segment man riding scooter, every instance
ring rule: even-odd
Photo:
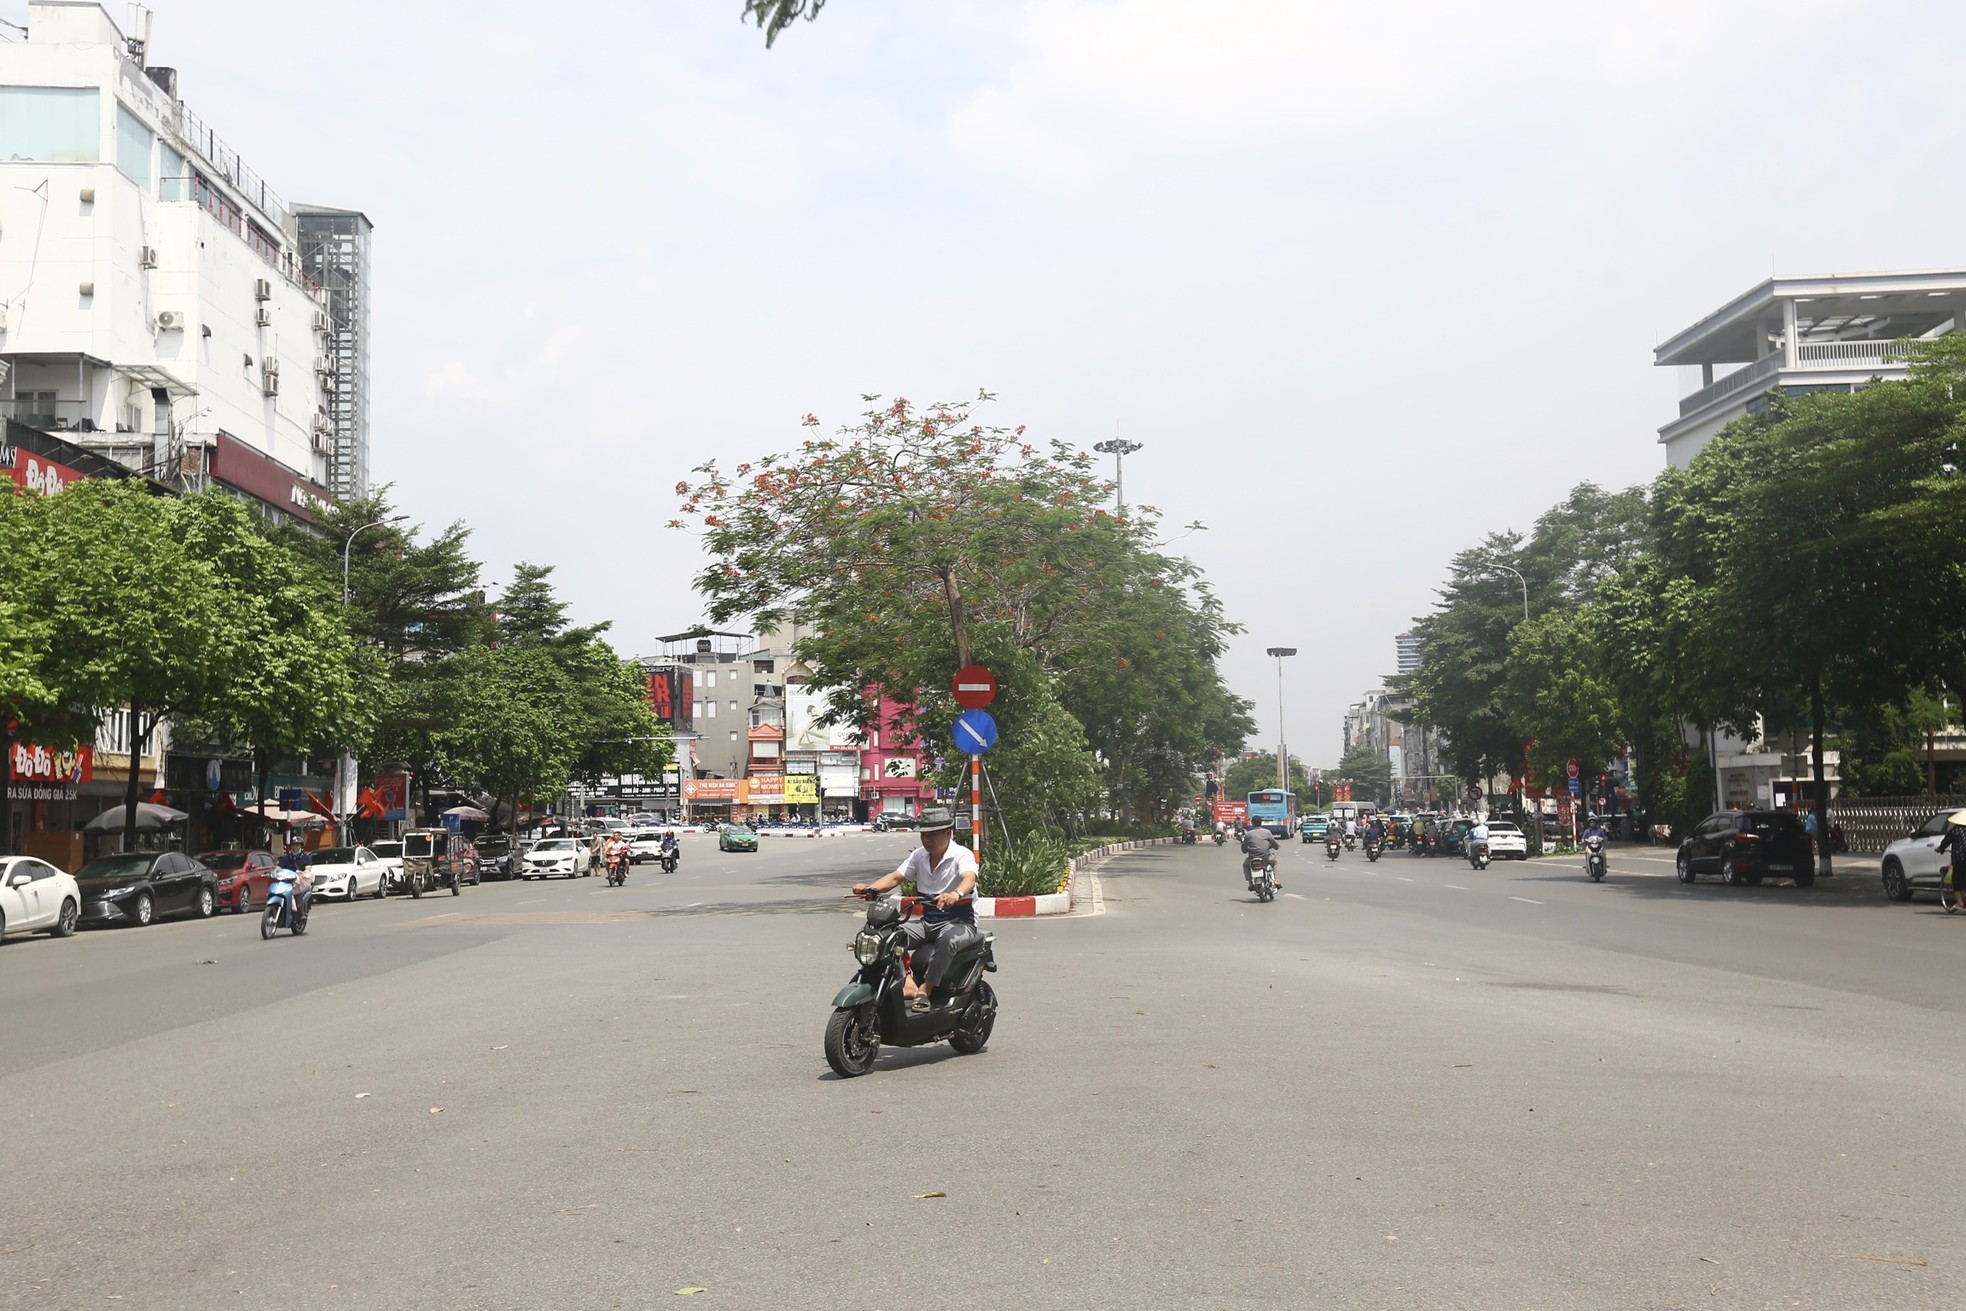
[[[872,882],[853,885],[854,896],[888,892],[906,880],[914,880],[919,898],[934,903],[903,927],[910,955],[910,969],[903,982],[903,995],[914,1012],[926,1012],[930,1007],[930,994],[941,983],[951,960],[978,935],[972,898],[979,870],[972,850],[953,843],[954,816],[947,807],[929,807],[922,812],[919,846],[893,871]]]
[[[1267,863],[1272,869],[1272,879],[1277,890],[1281,892],[1281,883],[1274,873],[1278,841],[1267,827],[1257,825],[1251,827],[1243,837],[1241,848],[1245,855],[1244,871],[1246,883],[1253,891],[1255,887],[1255,872]]]

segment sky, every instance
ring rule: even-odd
[[[1336,763],[1343,710],[1392,671],[1395,636],[1431,607],[1451,556],[1492,530],[1523,529],[1579,480],[1619,487],[1652,479],[1682,380],[1650,363],[1654,344],[1771,275],[1966,266],[1964,5],[1913,0],[1564,0],[935,0],[836,0],[767,49],[735,0],[584,0],[576,4],[156,0],[151,60],[179,68],[183,98],[287,199],[363,209],[375,222],[373,469],[403,511],[428,526],[464,519],[495,587],[521,559],[550,564],[579,622],[609,621],[625,655],[699,622],[697,539],[670,529],[676,481],[709,457],[728,465],[797,445],[802,414],[850,424],[866,391],[926,401],[994,392],[993,418],[1086,447],[1116,433],[1143,445],[1125,466],[1126,497],[1207,529],[1183,540],[1243,630],[1223,666],[1231,687],[1255,701],[1261,746],[1279,731],[1273,645],[1289,645],[1283,725],[1291,751],[1312,764]],[[23,21],[26,0],[0,0],[0,17]]]

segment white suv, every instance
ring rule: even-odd
[[[1950,859],[1950,851],[1943,858],[1937,850],[1952,810],[1932,814],[1906,837],[1897,840],[1886,847],[1882,859],[1882,882],[1886,897],[1896,901],[1910,901],[1916,891],[1937,891]]]
[[[1527,860],[1527,844],[1525,835],[1514,822],[1503,820],[1490,820],[1487,825],[1489,832],[1489,851],[1491,860],[1500,859]]]

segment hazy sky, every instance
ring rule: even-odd
[[[767,50],[735,0],[583,0],[579,3],[158,0],[152,59],[179,67],[185,99],[287,198],[363,208],[376,223],[375,469],[418,520],[468,519],[496,583],[517,558],[552,563],[581,620],[610,619],[626,653],[697,621],[695,539],[667,530],[674,481],[712,454],[730,463],[796,444],[802,413],[849,422],[864,391],[930,399],[996,391],[1000,419],[1088,445],[1118,430],[1146,447],[1127,464],[1127,494],[1210,529],[1185,541],[1246,631],[1226,671],[1275,736],[1274,643],[1301,648],[1288,670],[1289,743],[1313,764],[1336,761],[1342,710],[1393,666],[1393,636],[1429,607],[1449,555],[1492,529],[1525,526],[1578,479],[1622,486],[1654,475],[1679,381],[1649,363],[1652,345],[1770,274],[1962,266],[1965,5],[1807,0],[1324,3],[1320,0],[838,0]]]

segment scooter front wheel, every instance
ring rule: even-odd
[[[260,929],[263,940],[271,940],[277,932],[280,912],[280,903],[275,902],[267,905],[264,913],[261,918]]]
[[[870,1006],[860,1007],[843,1007],[836,1010],[829,1021],[825,1032],[824,1049],[826,1060],[835,1073],[845,1079],[867,1073],[871,1069],[880,1051],[880,1039]]]

